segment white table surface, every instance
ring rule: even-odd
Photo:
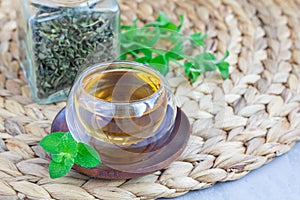
[[[298,143],[288,153],[276,158],[268,164],[258,169],[251,172],[241,179],[234,181],[222,183],[219,183],[208,189],[197,191],[193,191],[183,196],[173,199],[176,200],[300,200],[300,143]]]

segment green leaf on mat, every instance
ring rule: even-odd
[[[64,176],[69,172],[72,167],[74,163],[74,162],[71,157],[67,156],[66,156],[64,157],[63,158],[61,162],[59,162],[51,161],[50,165],[49,166],[49,173],[51,178],[58,178]]]
[[[61,138],[61,140],[58,145],[58,148],[59,152],[67,153],[73,156],[74,158],[77,154],[77,142],[73,139],[72,135],[68,132]]]
[[[63,176],[67,174],[72,167],[74,163],[87,168],[94,167],[102,163],[101,162],[98,152],[92,147],[77,141],[73,138],[70,132],[57,132],[49,135],[44,138],[39,144],[48,152],[52,154],[52,160],[49,166],[49,172],[51,178],[58,178]]]
[[[50,153],[57,153],[59,152],[58,148],[59,142],[61,139],[65,134],[64,132],[56,132],[52,133],[43,138],[40,142],[40,146],[46,151]]]
[[[102,163],[100,159],[99,155],[95,149],[83,143],[79,142],[78,145],[78,153],[75,159],[75,164],[88,168],[95,167]]]

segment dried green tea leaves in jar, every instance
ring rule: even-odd
[[[27,49],[27,59],[30,66],[22,68],[33,70],[28,75],[30,85],[33,89],[33,95],[35,100],[48,103],[56,101],[53,97],[57,96],[60,101],[66,99],[69,89],[72,85],[76,76],[79,71],[88,66],[101,62],[113,60],[118,57],[119,51],[119,40],[118,36],[119,32],[119,8],[114,0],[85,0],[70,2],[68,0],[60,1],[53,0],[49,1],[43,1],[31,0],[30,9],[32,16],[28,18],[27,37],[26,41]],[[52,97],[51,101],[46,99]]]

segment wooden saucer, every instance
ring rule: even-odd
[[[162,169],[166,167],[179,157],[185,148],[187,144],[190,134],[190,126],[188,118],[180,108],[177,108],[177,114],[174,128],[169,137],[173,139],[163,146],[157,155],[128,167],[132,167],[135,169],[133,173],[127,171],[121,171],[107,167],[104,163],[94,168],[86,168],[76,165],[73,166],[74,169],[86,175],[93,177],[105,179],[126,179],[139,177]],[[66,122],[65,113],[65,108],[63,108],[57,115],[52,123],[51,132],[69,132],[68,127]]]

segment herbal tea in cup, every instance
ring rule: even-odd
[[[126,147],[136,144],[154,136],[164,120],[169,102],[168,89],[164,80],[158,72],[151,68],[141,64],[130,62],[115,62],[111,63],[105,63],[91,67],[84,71],[78,78],[71,91],[67,105],[66,116],[68,126],[74,138],[90,145],[92,139],[97,140],[106,144],[112,144],[121,147]],[[171,117],[164,131],[170,130],[175,117]],[[172,101],[172,108],[175,105]]]

